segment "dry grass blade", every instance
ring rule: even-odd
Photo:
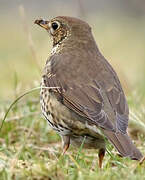
[[[25,115],[20,116],[16,116],[9,118],[8,117],[6,121],[8,122],[22,119],[25,117],[35,116],[40,114],[40,112],[35,112]]]
[[[86,14],[83,3],[82,4],[82,0],[78,0],[78,13],[80,17],[81,18],[85,19],[86,18]]]
[[[144,162],[145,164],[145,156],[140,160],[139,164],[142,165]]]
[[[22,19],[24,30],[25,34],[26,33],[28,40],[30,50],[34,61],[33,61],[37,66],[38,71],[39,69],[39,74],[41,72],[40,67],[38,61],[39,63],[37,56],[37,55],[33,41],[32,36],[29,29],[26,19],[25,10],[22,4],[21,6],[20,4],[19,8],[19,12]]]
[[[71,154],[68,154],[69,158],[73,161],[71,162],[75,162],[74,163],[79,170],[81,169],[79,165],[76,160],[75,160]]]

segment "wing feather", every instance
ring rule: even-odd
[[[58,93],[61,98],[63,104],[76,113],[84,117],[89,121],[104,129],[115,131],[120,131],[125,134],[128,124],[128,108],[124,94],[119,81],[115,73],[110,65],[109,66],[108,70],[106,65],[105,67],[106,60],[104,59],[105,63],[98,61],[93,61],[92,64],[97,62],[99,62],[99,66],[95,65],[95,67],[100,67],[98,71],[92,73],[91,71],[83,70],[90,74],[84,74],[81,76],[77,75],[73,69],[77,68],[72,66],[76,63],[72,63],[72,59],[62,58],[66,56],[64,54],[62,57],[60,56],[53,57],[52,60],[51,69],[49,74],[44,73],[45,75],[43,76],[45,83],[47,87],[60,87],[50,91],[55,91],[56,95]],[[79,66],[81,72],[81,68],[85,69],[87,65],[85,63],[81,65],[83,66]],[[68,61],[70,62],[70,66],[65,67],[66,63],[68,66]],[[71,74],[69,74],[69,70],[74,72]],[[73,61],[77,61],[77,56]],[[91,68],[91,64],[89,63],[90,68]],[[55,60],[58,63],[54,63]],[[60,68],[62,64],[63,68]],[[101,78],[101,73],[103,73],[102,76]],[[92,70],[94,68],[92,65]],[[101,70],[104,69],[104,71]],[[47,67],[48,70],[48,66]]]

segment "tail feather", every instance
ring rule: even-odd
[[[125,157],[129,157],[134,160],[142,160],[140,159],[144,156],[141,153],[135,146],[130,138],[127,133],[125,134],[123,134],[120,132],[115,133],[111,131],[105,130],[103,130],[104,133],[112,143],[121,155]]]

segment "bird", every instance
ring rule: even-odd
[[[101,169],[106,149],[105,137],[111,142],[122,157],[128,157],[133,160],[139,160],[143,157],[140,151],[135,146],[128,134],[127,130],[129,117],[129,110],[126,98],[119,79],[114,69],[101,53],[94,39],[91,28],[88,23],[78,18],[66,16],[58,16],[50,20],[36,19],[34,23],[44,28],[48,33],[52,40],[52,49],[49,57],[46,62],[42,75],[40,97],[40,101],[42,113],[50,126],[62,137],[63,153],[64,155],[68,149],[70,144],[74,146],[78,147],[83,143],[83,148],[94,149],[98,149],[98,165]]]

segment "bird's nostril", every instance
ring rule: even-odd
[[[45,23],[46,25],[46,21],[41,19],[40,21],[39,19],[39,23],[44,25]]]

